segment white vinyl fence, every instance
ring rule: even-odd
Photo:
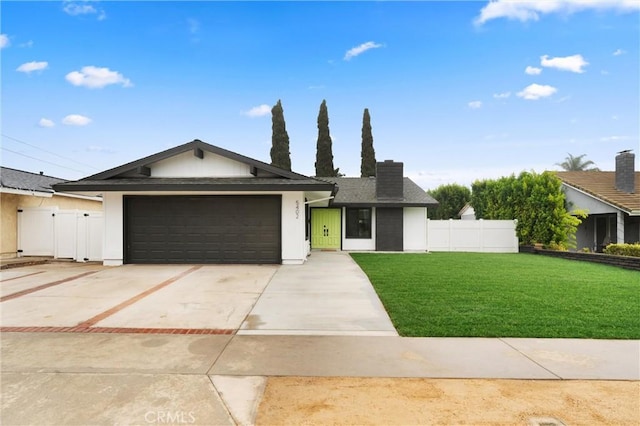
[[[518,253],[518,244],[516,233],[516,227],[517,221],[505,220],[427,220],[427,250],[437,252],[487,252]]]
[[[73,259],[77,261],[102,261],[103,227],[103,219],[102,212],[75,210],[60,210],[56,207],[45,207],[43,208],[22,208],[18,210],[18,256],[50,256],[63,259]]]

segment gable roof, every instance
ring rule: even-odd
[[[195,140],[143,158],[96,174],[81,180],[103,180],[113,178],[126,173],[134,171],[140,167],[144,167],[156,162],[170,158],[182,153],[199,149],[203,151],[210,152],[232,160],[252,166],[269,173],[282,177],[292,179],[307,179],[309,177],[281,169],[271,165],[242,155],[195,139]]]
[[[5,167],[0,167],[0,187],[9,189],[49,194],[53,194],[55,192],[52,187],[56,183],[64,182],[64,180],[62,179],[40,174],[33,173]]]
[[[565,184],[626,212],[631,215],[640,215],[640,194],[636,193],[626,193],[615,188],[615,176],[616,172],[610,171],[572,171],[568,172],[556,172],[557,177]],[[640,172],[635,172],[635,184],[636,190],[640,189]]]
[[[410,179],[406,177],[403,178],[403,200],[379,200],[376,195],[376,177],[363,178],[349,177],[323,177],[322,179],[337,184],[337,192],[333,201],[333,205],[338,206],[363,207],[434,207],[438,205],[438,202],[430,196],[421,188]]]
[[[204,142],[197,139],[193,141],[75,181],[56,184],[54,189],[75,192],[128,191],[248,191],[252,190],[265,191],[333,191],[336,186],[328,182],[312,178],[276,167],[268,164]],[[255,177],[207,177],[185,178],[152,177],[139,172],[152,164],[168,159],[189,151],[202,158],[203,152],[209,152],[240,163],[250,166],[252,173]]]

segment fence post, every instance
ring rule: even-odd
[[[479,222],[479,229],[480,235],[479,242],[480,248],[479,246],[480,252],[484,252],[484,224],[483,219],[480,219]]]

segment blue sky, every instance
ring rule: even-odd
[[[5,2],[1,3],[2,165],[70,179],[80,178],[195,139],[201,140],[269,163],[271,141],[271,107],[281,98],[291,146],[293,170],[313,176],[319,105],[327,100],[335,166],[349,176],[359,176],[362,114],[369,107],[377,159],[404,161],[405,173],[426,189],[453,182],[469,185],[475,179],[500,177],[525,170],[554,170],[567,154],[585,154],[602,169],[613,170],[616,151],[630,148],[640,152],[640,2],[630,0],[500,1],[415,2],[78,2]]]

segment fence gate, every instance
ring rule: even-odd
[[[18,213],[18,256],[50,256],[56,258],[73,259],[77,261],[97,261],[102,260],[103,226],[103,212],[71,210],[60,210],[56,207],[47,207],[45,208],[19,208]]]
[[[58,210],[57,207],[45,207],[43,208],[22,208],[18,209],[17,221],[18,231],[18,256],[55,256],[55,214]]]

